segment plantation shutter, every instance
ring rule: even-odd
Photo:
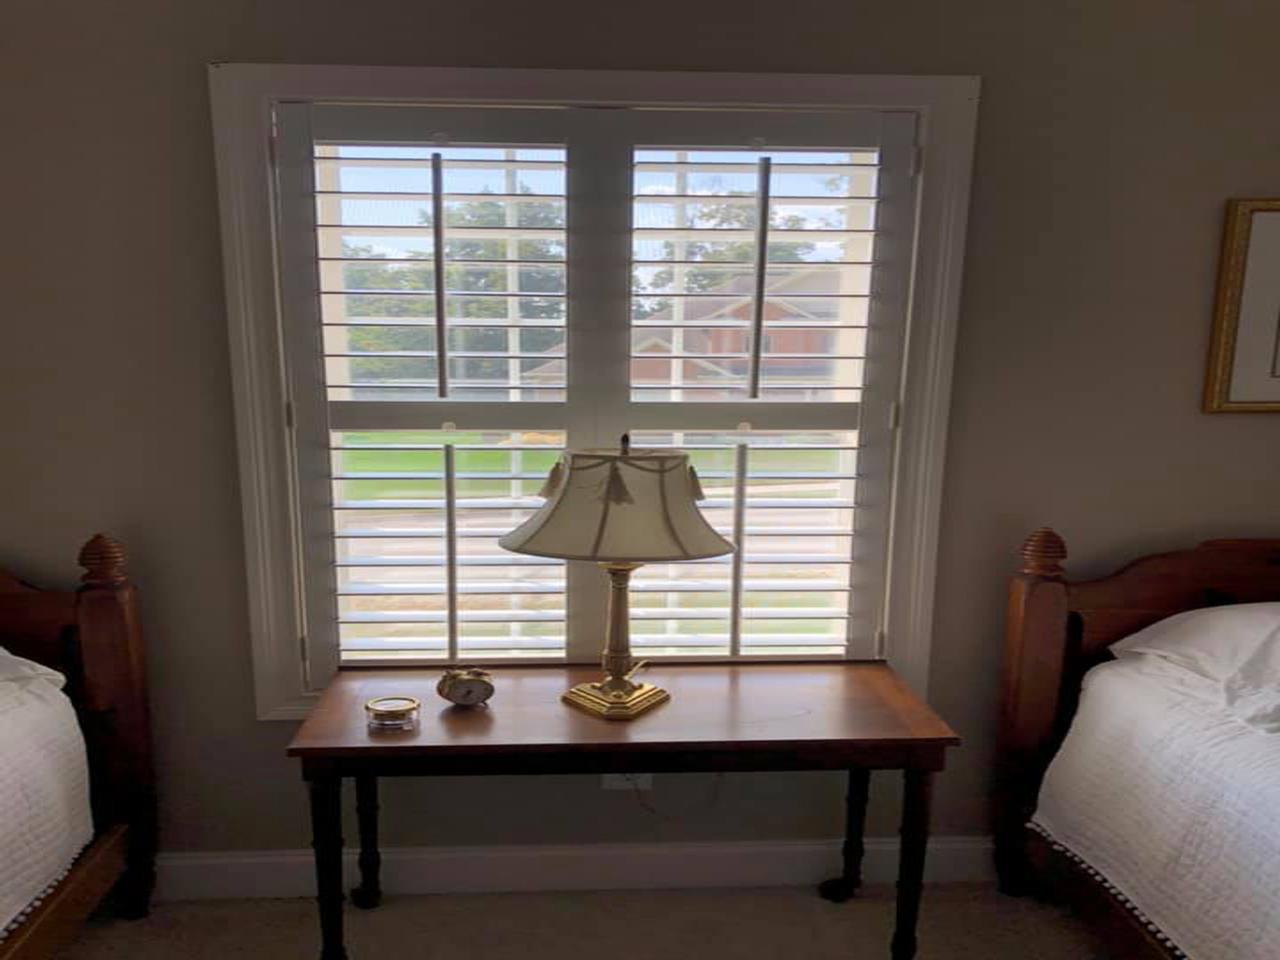
[[[915,197],[910,169],[915,124],[903,115],[789,116],[790,129],[743,137],[675,137],[655,123],[633,147],[630,385],[628,421],[638,442],[687,448],[704,481],[708,518],[740,548],[730,557],[694,564],[644,568],[636,574],[634,642],[648,654],[676,656],[879,656],[883,612],[895,406],[900,386]],[[755,118],[738,115],[744,135]]]
[[[507,554],[495,541],[536,509],[544,474],[564,446],[611,446],[627,430],[636,444],[689,449],[704,481],[707,517],[741,549],[713,562],[645,566],[634,576],[632,636],[645,657],[876,657],[884,600],[894,410],[900,383],[914,223],[913,120],[894,113],[471,108],[280,104],[276,147],[281,293],[294,433],[308,654],[315,664],[564,658],[593,661],[601,644],[605,590],[596,568]]]

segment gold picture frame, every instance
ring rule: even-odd
[[[1203,412],[1280,412],[1280,198],[1261,199],[1236,199],[1228,200],[1219,271],[1211,344],[1203,400]]]

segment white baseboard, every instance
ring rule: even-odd
[[[383,850],[382,886],[388,893],[419,894],[531,891],[787,886],[812,884],[838,872],[840,841],[707,842],[703,843],[593,844],[562,846],[407,847]],[[162,853],[158,860],[158,900],[309,897],[315,893],[310,850]],[[990,837],[944,836],[930,840],[925,877],[930,882],[984,882],[993,879]],[[896,874],[898,840],[872,837],[866,841],[864,875],[868,883],[892,882]],[[346,852],[347,887],[355,881],[355,851]]]

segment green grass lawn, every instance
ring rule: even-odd
[[[533,496],[561,453],[559,447],[514,451],[500,449],[510,434],[459,432],[380,431],[342,434],[343,447],[366,445],[453,444],[457,447],[493,444],[497,449],[455,449],[454,460],[456,474],[493,474],[495,478],[468,478],[461,481],[462,495],[475,497],[512,495],[513,481],[503,476],[515,472],[535,475],[514,485],[522,496]],[[444,474],[444,451],[438,447],[431,449],[344,449],[334,451],[335,472],[346,474],[375,473],[415,473]],[[842,453],[829,450],[784,450],[761,447],[752,451],[751,467],[757,471],[782,471],[818,474],[841,471]],[[388,499],[437,498],[443,494],[442,480],[377,478],[350,482],[345,499]],[[736,458],[733,449],[703,449],[690,451],[694,466],[707,477],[705,487],[725,486],[710,475],[733,471]],[[539,445],[560,440],[542,432],[523,436],[523,445]],[[787,493],[797,498],[821,497],[822,492],[796,489]]]

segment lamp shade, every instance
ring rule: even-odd
[[[553,469],[542,492],[549,499],[537,513],[498,541],[511,552],[564,559],[610,562],[653,562],[690,560],[725,555],[735,548],[709,525],[695,503],[703,496],[687,454],[680,451],[647,449],[567,451]]]

